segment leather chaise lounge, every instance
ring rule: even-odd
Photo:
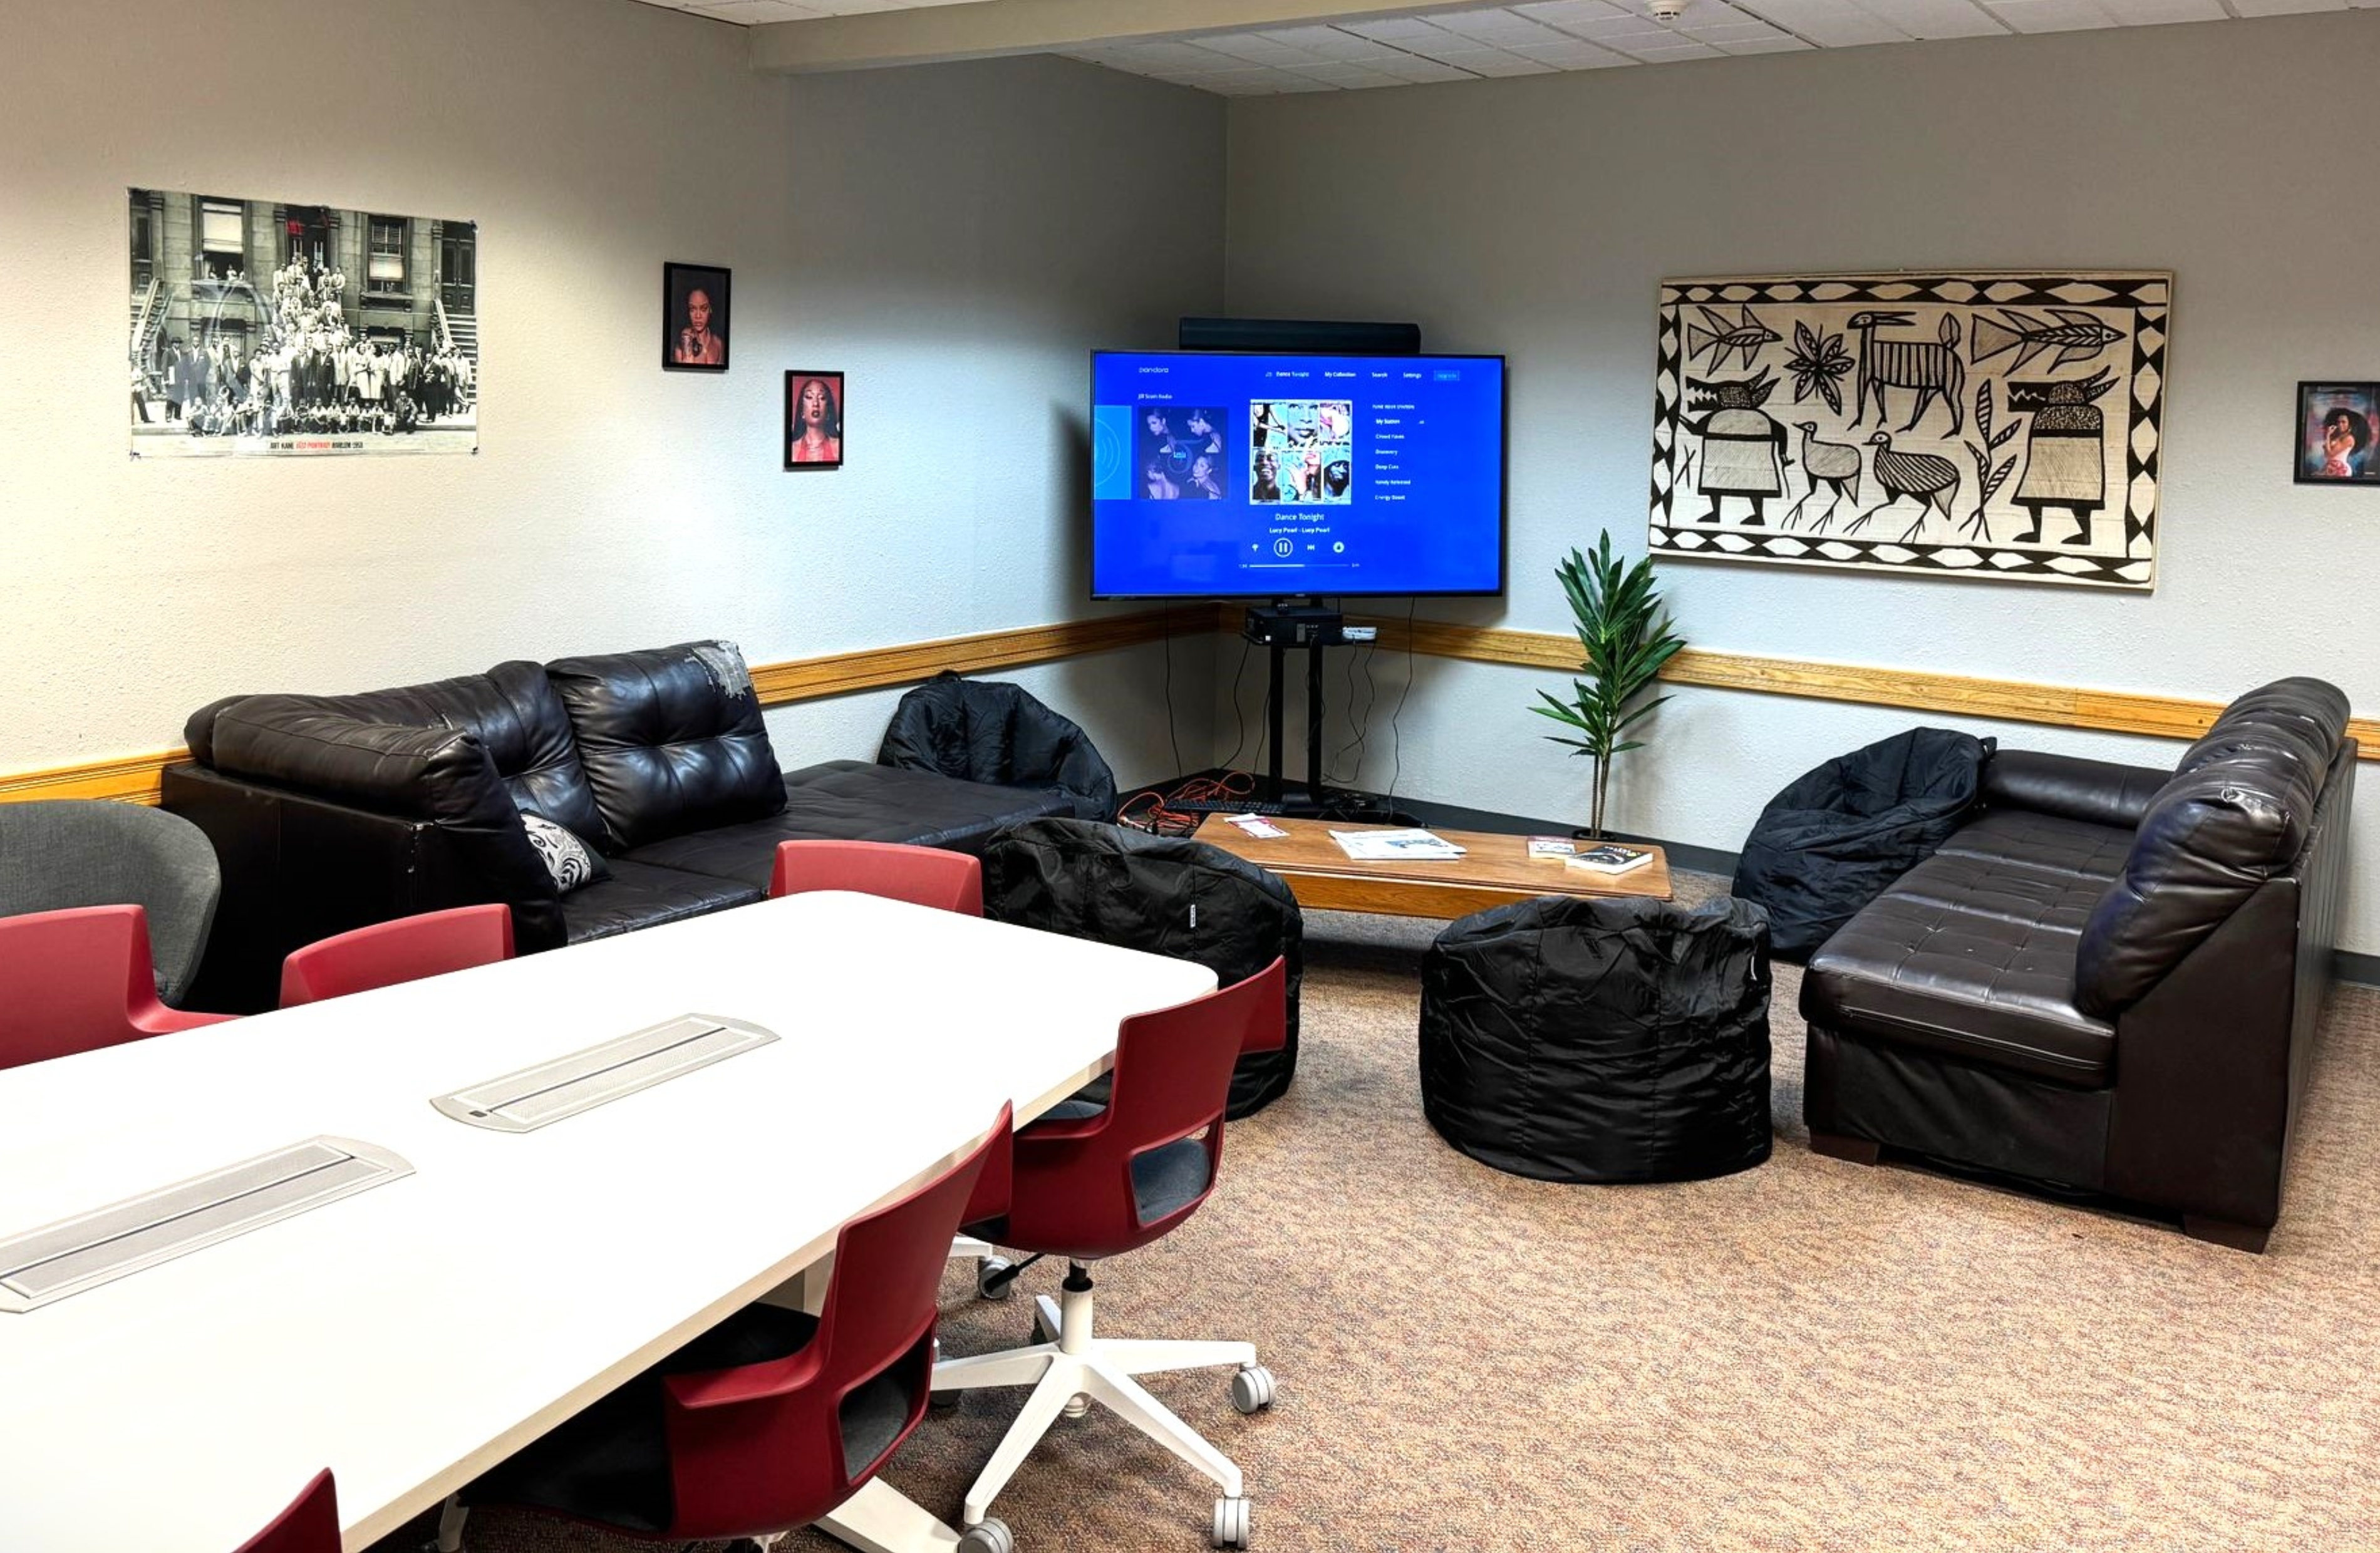
[[[1867,1163],[1893,1149],[1959,1170],[2177,1216],[2192,1235],[2260,1251],[2278,1215],[2287,1144],[2332,968],[2357,754],[2343,694],[2318,680],[2284,680],[2235,701],[2170,772],[2010,750],[1987,762],[1977,816],[1832,936],[1809,962],[1800,1003],[1809,1027],[1805,1110],[1815,1149]]]
[[[224,864],[224,892],[194,1006],[242,1012],[272,1007],[282,958],[308,941],[376,921],[485,901],[512,905],[518,951],[530,953],[763,899],[777,843],[796,838],[886,841],[976,850],[1002,826],[1070,810],[1065,795],[847,759],[782,772],[743,661],[730,645],[702,642],[621,654],[503,663],[481,674],[351,696],[254,695],[220,700],[193,714],[185,730],[192,759],[163,773],[163,805],[207,831]],[[559,824],[602,855],[604,876],[564,894],[528,838],[525,811]]]

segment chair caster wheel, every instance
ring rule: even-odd
[[[1014,1285],[1014,1280],[993,1282],[994,1276],[1009,1269],[1013,1265],[1008,1259],[995,1256],[987,1256],[978,1262],[977,1284],[978,1299],[990,1301],[1005,1301],[1013,1295]]]
[[[958,1408],[965,1393],[958,1390],[929,1392],[929,1410],[935,1413],[951,1413]]]
[[[1003,1521],[992,1516],[967,1530],[961,1538],[958,1546],[961,1553],[1013,1553],[1015,1546],[1014,1535]]]
[[[1252,1502],[1247,1497],[1226,1497],[1216,1500],[1212,1535],[1212,1546],[1220,1548],[1247,1549],[1251,1545]]]
[[[1242,1414],[1252,1414],[1271,1407],[1275,1395],[1275,1381],[1269,1370],[1261,1365],[1252,1365],[1242,1369],[1232,1377],[1231,1391],[1232,1404]]]

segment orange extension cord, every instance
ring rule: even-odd
[[[1203,813],[1179,811],[1169,806],[1175,801],[1216,801],[1245,796],[1253,792],[1257,779],[1250,773],[1234,770],[1219,777],[1194,778],[1178,783],[1169,790],[1145,789],[1129,795],[1119,807],[1117,822],[1160,835],[1188,836],[1206,817]]]

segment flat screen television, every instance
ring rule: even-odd
[[[1493,594],[1503,589],[1505,506],[1505,365],[1502,357],[1287,355],[1220,352],[1101,352],[1092,354],[1092,596],[1106,599]]]

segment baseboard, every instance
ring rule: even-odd
[[[1422,824],[1495,834],[1534,834],[1568,835],[1575,821],[1536,819],[1402,797],[1395,806]],[[1739,857],[1735,852],[1649,837],[1615,833],[1616,839],[1661,845],[1672,867],[1709,873],[1731,881]],[[2335,979],[2353,985],[2380,988],[2380,956],[2338,950],[2335,957]],[[1196,775],[1211,777],[1223,773],[1212,769]],[[1173,783],[1155,784],[1160,789],[1172,787]]]

